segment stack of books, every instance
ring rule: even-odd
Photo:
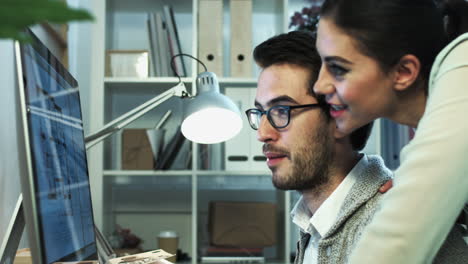
[[[186,67],[181,55],[173,59],[174,55],[182,54],[182,51],[180,42],[173,10],[171,6],[164,4],[162,12],[154,12],[148,13],[148,18],[147,22],[149,39],[151,66],[151,75],[159,77],[175,76],[176,74],[182,77],[187,75]],[[173,60],[174,67],[171,67],[171,63]],[[171,69],[174,68],[175,72]]]

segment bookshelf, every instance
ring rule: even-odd
[[[277,245],[265,249],[266,263],[289,263],[297,238],[295,229],[291,224],[289,213],[297,198],[294,193],[275,190],[271,183],[270,170],[226,170],[225,158],[226,152],[225,143],[210,147],[211,154],[221,156],[210,169],[204,169],[201,153],[205,147],[191,142],[189,148],[192,152],[190,168],[163,171],[143,170],[121,170],[119,164],[121,145],[120,141],[121,133],[117,133],[104,142],[99,144],[88,152],[89,166],[96,222],[107,236],[111,236],[115,223],[129,229],[144,240],[143,249],[147,250],[157,248],[156,237],[161,230],[175,230],[179,235],[179,247],[192,258],[183,262],[198,263],[202,249],[207,243],[208,202],[215,200],[270,202],[277,204]],[[106,123],[176,84],[178,79],[174,77],[150,77],[146,78],[105,76],[105,50],[149,50],[149,44],[146,26],[147,13],[162,10],[164,4],[169,3],[174,10],[182,51],[198,58],[198,28],[199,0],[156,1],[152,0],[107,0],[94,2],[92,11],[96,18],[93,33],[93,38],[90,97],[90,131],[96,131]],[[272,36],[287,31],[290,14],[305,5],[306,1],[292,0],[252,0],[252,48]],[[253,65],[251,77],[230,77],[229,57],[230,37],[230,27],[229,0],[223,0],[223,76],[219,78],[220,88],[223,92],[229,87],[246,88],[255,87],[259,69]],[[166,111],[170,109],[174,112],[165,126],[167,140],[174,134],[181,120],[182,104],[181,99],[173,98],[129,126],[133,128],[148,128],[154,126]],[[182,80],[190,91],[195,88],[197,62],[185,58],[187,74]],[[370,153],[380,153],[379,141],[380,129],[378,123],[374,128],[374,135],[368,148]]]

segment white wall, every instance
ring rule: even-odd
[[[1,86],[0,107],[0,195],[0,242],[3,241],[7,227],[9,223],[20,192],[19,168],[23,165],[18,163],[18,158],[17,136],[19,133],[17,115],[16,99],[17,93],[16,79],[14,63],[14,48],[13,41],[0,40],[0,82]],[[24,242],[19,246],[24,247]]]
[[[92,30],[93,22],[71,22],[69,25],[68,37],[69,61],[69,70],[73,76],[78,80],[80,95],[82,106],[83,122],[85,134],[86,135],[90,133],[89,128],[90,113],[89,108],[91,80],[90,79],[91,72],[90,72],[92,61],[91,51],[92,41]],[[90,0],[68,0],[68,1],[70,7],[79,8],[90,10],[91,6]]]
[[[68,39],[69,59],[69,71],[78,81],[81,103],[84,131],[85,136],[103,127],[97,127],[91,128],[91,118],[93,106],[93,94],[96,99],[95,94],[103,91],[97,91],[100,89],[102,82],[100,78],[104,75],[104,69],[100,69],[96,70],[96,65],[100,65],[100,60],[104,61],[104,57],[98,58],[93,54],[101,54],[104,47],[99,46],[98,38],[104,38],[99,33],[104,31],[98,27],[103,26],[103,17],[99,18],[98,16],[93,14],[93,10],[104,9],[105,1],[77,0],[68,0],[69,6],[76,8],[85,9],[95,16],[95,21],[89,22],[73,22],[69,23]],[[103,179],[100,174],[92,173],[96,171],[91,161],[97,156],[102,155],[96,148],[91,148],[87,154],[91,192],[93,203],[94,220],[96,225],[102,229],[102,183]],[[100,81],[96,81],[96,76],[99,76]],[[101,107],[94,105],[95,109]]]

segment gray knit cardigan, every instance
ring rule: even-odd
[[[392,173],[384,164],[382,159],[378,156],[372,155],[368,155],[368,165],[363,174],[359,175],[356,182],[345,199],[335,222],[330,229],[319,242],[318,249],[318,263],[323,264],[330,264],[347,263],[348,258],[354,248],[364,229],[372,219],[375,213],[378,209],[383,196],[378,190],[380,186],[392,178]],[[462,237],[461,231],[453,229],[449,236],[436,257],[434,263],[448,263],[452,264],[461,263],[468,263],[468,248]],[[298,243],[298,250],[294,264],[302,264],[304,256],[305,249],[310,238],[309,234],[301,233],[301,237]],[[379,262],[377,259],[375,263]]]

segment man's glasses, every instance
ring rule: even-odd
[[[288,106],[282,105],[276,105],[265,111],[255,108],[249,109],[245,112],[247,116],[250,125],[254,130],[258,130],[261,121],[262,115],[266,115],[268,120],[273,127],[279,129],[284,128],[288,126],[290,121],[290,115],[291,109],[304,108],[309,107],[314,108],[323,106],[320,104],[307,104],[303,105]]]

